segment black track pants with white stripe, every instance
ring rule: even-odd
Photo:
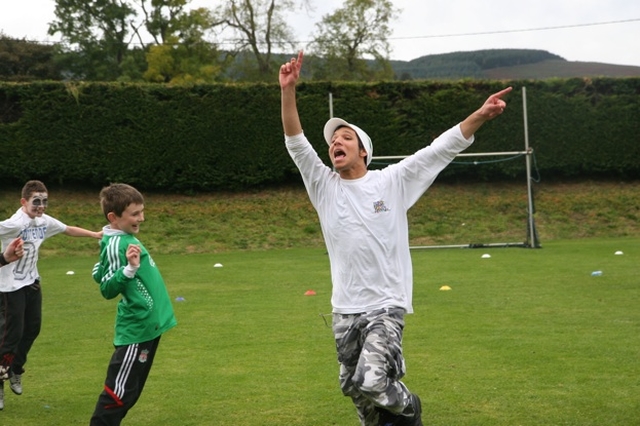
[[[137,344],[116,347],[109,364],[104,389],[100,395],[90,422],[90,426],[113,426],[120,425],[122,420],[139,399],[150,371],[160,339],[159,337],[153,340]]]

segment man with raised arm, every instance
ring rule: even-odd
[[[318,214],[331,265],[333,327],[340,369],[339,380],[343,394],[352,398],[362,426],[422,426],[420,398],[409,390],[401,380],[405,373],[402,341],[405,314],[413,312],[412,301],[413,280],[409,244],[407,211],[431,185],[439,173],[462,151],[474,142],[474,133],[486,122],[501,114],[507,105],[501,98],[511,91],[511,86],[490,96],[481,107],[425,147],[398,163],[379,170],[367,170],[373,154],[372,140],[362,129],[339,118],[331,118],[323,128],[333,169],[325,165],[304,135],[296,104],[296,87],[303,61],[303,52],[280,67],[280,75],[282,117],[286,148],[300,171],[311,202]]]

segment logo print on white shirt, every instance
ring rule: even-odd
[[[378,213],[390,211],[390,209],[386,207],[386,206],[383,200],[381,200],[373,203],[374,211],[374,213]]]

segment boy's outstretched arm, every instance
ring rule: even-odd
[[[288,62],[282,65],[279,72],[279,81],[281,89],[281,110],[282,122],[285,135],[292,136],[302,133],[302,128],[297,108],[296,99],[296,85],[299,78],[303,60],[303,52],[299,51],[297,59],[293,58]]]
[[[506,107],[506,102],[500,98],[512,91],[512,87],[508,87],[490,96],[480,108],[465,119],[460,125],[463,136],[468,139],[486,122],[496,117],[502,113]]]
[[[64,234],[69,236],[76,237],[90,237],[98,239],[102,239],[103,232],[102,230],[98,232],[90,231],[86,229],[78,227],[72,226],[67,226],[66,231],[65,229]]]

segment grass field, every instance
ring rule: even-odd
[[[404,339],[408,370],[405,382],[423,398],[425,425],[511,426],[516,425],[638,425],[640,416],[640,352],[640,324],[638,273],[640,238],[629,237],[550,241],[541,249],[508,248],[421,250],[412,251],[415,280],[414,305],[416,313],[408,316]],[[332,334],[320,314],[330,313],[330,287],[327,255],[322,248],[299,248],[182,255],[154,255],[167,283],[174,304],[179,325],[164,336],[144,394],[123,425],[302,426],[354,426],[358,424],[351,402],[340,394]],[[103,300],[89,275],[96,256],[47,256],[40,261],[44,295],[43,331],[33,347],[23,379],[24,395],[15,397],[7,388],[5,411],[0,412],[2,426],[86,425],[102,385],[110,354],[116,300]],[[304,296],[307,289],[316,290],[317,296]],[[440,291],[442,285],[451,286],[451,291]],[[603,276],[590,276],[599,269]]]
[[[287,249],[292,248],[324,248],[324,243],[317,217],[301,184],[285,188],[266,189],[249,193],[221,193],[186,195],[145,193],[145,222],[142,226],[141,239],[153,254],[221,253],[226,251]],[[505,242],[523,242],[527,236],[527,203],[526,182],[517,180],[509,183],[486,182],[455,184],[436,182],[409,212],[410,236],[412,245],[457,244]],[[542,244],[554,240],[640,236],[640,181],[622,182],[586,182],[544,183],[534,184],[535,222]],[[48,213],[68,224],[98,230],[106,223],[98,204],[98,190],[74,190],[50,187]],[[87,255],[95,254],[95,244],[91,240],[56,237],[46,242],[41,249],[42,256]],[[19,208],[20,188],[4,188],[0,188],[0,218],[7,218]]]
[[[537,226],[542,249],[509,248],[413,250],[415,283],[414,304],[416,313],[407,317],[405,349],[408,366],[407,384],[423,398],[425,425],[511,426],[516,425],[639,425],[640,329],[638,266],[640,258],[640,182],[578,182],[535,185]],[[164,336],[150,378],[139,403],[125,420],[124,425],[233,426],[354,426],[358,424],[351,402],[340,394],[332,333],[325,320],[330,321],[330,286],[329,267],[317,218],[302,187],[298,186],[245,193],[183,195],[145,194],[146,216],[140,235],[165,276],[180,325]],[[116,300],[103,300],[89,274],[97,255],[96,241],[58,236],[44,243],[38,268],[43,276],[44,310],[43,329],[30,354],[22,397],[6,391],[6,409],[0,413],[1,426],[62,426],[87,424],[102,385],[111,353]],[[411,242],[415,245],[481,243],[523,241],[526,237],[526,195],[524,182],[451,185],[438,182],[410,212]],[[50,188],[49,213],[68,224],[97,230],[105,223],[97,204],[97,191]],[[0,216],[6,219],[19,207],[19,188],[0,188]],[[308,288],[317,291],[317,296],[303,296]],[[438,290],[447,284],[452,291]],[[590,276],[599,269],[603,276]]]

